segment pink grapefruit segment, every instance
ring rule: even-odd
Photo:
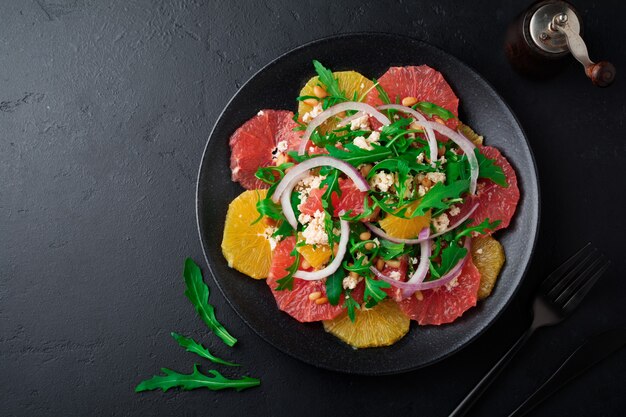
[[[341,193],[340,197],[336,192],[331,195],[331,199],[334,211],[333,216],[338,217],[341,211],[350,212],[350,216],[354,216],[363,213],[363,207],[364,199],[367,195],[367,192],[360,191],[351,179],[339,178],[339,186]],[[302,213],[312,215],[318,210],[323,210],[322,197],[327,188],[326,186],[320,189],[315,189],[311,191],[307,199],[299,207]],[[370,205],[374,202],[370,200]]]
[[[275,164],[276,159],[280,151],[277,147],[286,145],[287,150],[296,150],[300,142],[300,133],[292,130],[298,124],[292,120],[293,112],[282,110],[261,110],[258,114],[246,122],[234,132],[230,139],[231,155],[230,165],[232,174],[232,180],[238,182],[246,189],[253,189],[268,188],[267,184],[257,179],[255,175],[258,168]]]
[[[423,298],[420,300],[413,296],[399,303],[401,310],[411,319],[416,321],[421,325],[439,325],[453,322],[470,308],[476,305],[477,299],[477,295],[480,283],[480,273],[472,262],[471,257],[469,257],[454,285],[444,286],[430,290],[426,290],[421,292]]]

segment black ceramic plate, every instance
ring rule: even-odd
[[[209,138],[200,167],[197,188],[197,214],[200,237],[210,270],[219,288],[240,317],[265,340],[283,352],[316,366],[343,372],[362,374],[386,374],[403,372],[431,364],[459,350],[486,329],[497,317],[513,296],[523,277],[532,254],[538,226],[539,210],[538,187],[534,160],[521,127],[509,108],[486,81],[460,61],[435,47],[409,38],[384,34],[355,34],[323,39],[298,48],[280,57],[253,76],[230,101],[219,118]],[[355,350],[324,331],[321,323],[302,324],[279,310],[265,282],[250,279],[228,267],[220,248],[228,204],[244,190],[230,179],[228,139],[237,128],[261,109],[296,109],[295,98],[305,82],[315,74],[311,62],[314,58],[333,70],[355,70],[370,78],[380,76],[391,66],[427,64],[443,73],[460,99],[460,118],[485,137],[486,143],[500,148],[516,170],[522,195],[513,224],[497,235],[506,250],[507,260],[496,288],[491,296],[450,325],[420,327],[413,322],[409,334],[391,347]]]

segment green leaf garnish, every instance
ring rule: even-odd
[[[345,161],[356,167],[361,164],[373,162],[384,159],[392,155],[392,150],[372,143],[373,149],[371,150],[362,149],[353,144],[344,145],[347,150],[339,149],[333,146],[327,146],[326,148],[331,156]]]
[[[413,217],[424,215],[427,210],[435,208],[440,209],[447,209],[451,203],[445,200],[452,199],[456,199],[469,189],[469,180],[460,180],[453,183],[446,185],[440,182],[434,185],[423,197],[415,211],[410,215]]]
[[[275,290],[279,291],[286,290],[293,290],[294,274],[298,269],[300,262],[300,254],[294,246],[294,250],[291,253],[292,256],[295,256],[295,261],[286,269],[288,273],[286,276],[276,281],[277,285],[278,284]]]
[[[437,277],[441,277],[451,270],[455,265],[467,255],[467,249],[461,246],[459,246],[455,243],[451,241],[450,245],[441,251],[441,262],[439,266],[433,266],[437,273]]]
[[[389,96],[376,79],[372,79],[373,82],[378,93],[378,95],[383,104],[391,104],[391,102]]]
[[[339,86],[338,81],[330,70],[326,68],[317,60],[313,60],[313,64],[318,76],[319,81],[326,87],[326,91],[332,96],[345,98],[344,93],[340,90]]]
[[[414,105],[413,108],[419,110],[423,113],[429,117],[436,115],[445,121],[452,118],[458,118],[452,112],[444,108],[433,103],[423,101],[425,102],[420,102]]]
[[[464,236],[470,236],[474,232],[478,234],[484,234],[488,231],[495,229],[501,222],[501,220],[497,220],[492,222],[489,221],[489,218],[485,218],[481,223],[477,225],[472,227],[468,227],[462,231],[455,230],[456,234],[453,240],[457,240]],[[471,222],[469,221],[466,223],[468,224]]]
[[[172,388],[177,387],[183,390],[191,390],[199,388],[204,388],[212,390],[233,389],[239,391],[260,385],[260,380],[255,378],[244,376],[239,379],[228,379],[215,370],[208,371],[212,376],[203,375],[198,369],[198,365],[194,363],[194,369],[192,373],[188,375],[182,374],[167,368],[162,368],[161,371],[165,374],[164,376],[158,375],[154,376],[150,379],[143,381],[135,387],[135,392],[139,392],[160,389],[164,392]]]
[[[387,297],[387,293],[383,289],[392,287],[390,283],[383,281],[374,279],[369,277],[365,277],[365,286],[364,299],[366,303],[365,306],[370,309]]]
[[[283,178],[285,174],[285,170],[294,165],[293,163],[284,163],[279,166],[273,166],[261,167],[256,171],[255,176],[258,179],[270,185],[277,183]]]
[[[210,351],[201,344],[190,338],[181,335],[171,331],[171,336],[177,341],[180,346],[184,348],[188,351],[196,354],[201,357],[209,360],[215,363],[221,364],[229,366],[241,366],[238,364],[226,361],[217,357],[210,353]]]
[[[494,160],[488,158],[481,153],[478,148],[475,148],[475,153],[478,160],[479,166],[479,178],[484,178],[492,180],[496,184],[506,188],[508,187],[507,179],[505,174],[500,166],[496,165]]]
[[[276,203],[269,197],[263,198],[265,199],[260,199],[260,196],[257,190],[259,198],[256,204],[256,209],[260,216],[251,224],[256,224],[265,216],[266,216],[275,220],[285,220],[284,216],[282,212],[281,204]]]
[[[238,340],[231,335],[215,317],[214,308],[209,302],[209,298],[210,294],[208,286],[204,283],[201,271],[199,267],[190,257],[185,260],[184,273],[184,277],[186,285],[185,295],[191,302],[199,315],[206,325],[227,345],[232,347]]]
[[[339,267],[334,273],[327,277],[325,285],[326,289],[326,295],[330,304],[334,306],[338,305],[343,288],[343,280],[346,275],[344,269]]]
[[[382,239],[380,247],[379,256],[386,261],[397,258],[405,253],[406,253],[405,246],[403,243],[394,243],[388,240]],[[409,250],[412,248],[408,248]]]
[[[351,291],[346,291],[346,294],[344,300],[344,306],[347,310],[348,317],[352,321],[350,322],[354,322],[356,317],[356,310],[361,308],[360,307],[359,303],[351,296]]]

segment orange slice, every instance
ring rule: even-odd
[[[502,246],[497,240],[490,236],[472,239],[471,253],[473,262],[479,271],[481,276],[478,294],[478,299],[483,299],[490,295],[496,283],[498,276],[505,261],[505,254]]]
[[[242,193],[230,203],[227,214],[222,243],[222,252],[227,261],[229,266],[253,278],[258,279],[266,278],[269,272],[271,260],[271,250],[268,235],[271,231],[263,220],[252,224],[259,216],[255,206],[259,200],[265,198],[268,190],[249,190]]]
[[[395,301],[388,299],[369,309],[357,310],[355,322],[351,322],[346,312],[343,313],[335,319],[323,321],[324,329],[346,343],[355,348],[379,347],[392,345],[404,336],[409,331],[410,320],[402,312]]]
[[[405,219],[391,214],[387,214],[386,217],[379,222],[382,229],[392,237],[404,239],[408,239],[417,237],[420,231],[424,228],[430,226],[431,212],[427,211],[423,216],[419,216],[409,219]],[[409,216],[416,209],[419,204],[419,201],[415,201],[409,205],[409,207],[406,211],[406,215]]]
[[[307,245],[309,244],[297,247],[296,249],[311,266],[316,269],[328,263],[330,259],[332,252],[329,245]],[[300,232],[300,240],[304,240],[303,239]]]

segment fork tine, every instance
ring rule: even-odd
[[[609,267],[611,262],[606,260],[606,263],[594,274],[591,277],[563,306],[563,310],[568,310],[570,311],[577,307],[587,294],[593,286]]]
[[[585,282],[592,276],[592,274],[606,261],[602,255],[599,257],[595,257],[590,263],[581,263],[576,269],[571,271],[572,278],[568,277],[568,283],[566,287],[561,289],[559,292],[553,295],[554,302],[559,305],[563,301],[567,301],[578,289]],[[584,270],[581,269],[584,264],[585,266]]]
[[[560,276],[558,281],[547,293],[550,297],[555,298],[559,296],[563,291],[567,287],[573,282],[580,273],[580,272],[589,262],[591,262],[598,257],[595,256],[598,249],[592,248],[592,250],[583,252],[576,258],[568,271],[564,275]]]
[[[551,288],[560,281],[561,277],[569,270],[571,266],[577,263],[578,257],[590,247],[591,243],[589,241],[586,245],[573,255],[566,261],[549,275],[542,283],[541,288],[544,293],[548,293]]]

